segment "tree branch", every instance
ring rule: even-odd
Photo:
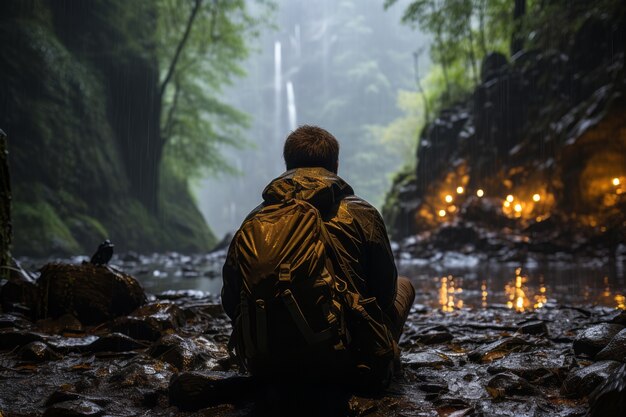
[[[174,115],[176,111],[177,106],[180,93],[180,85],[176,80],[174,83],[174,94],[172,103],[168,111],[166,122],[161,135],[161,139],[163,146],[168,141],[171,136],[174,124]]]
[[[203,0],[195,0],[194,5],[191,12],[186,25],[185,30],[181,39],[176,48],[176,50],[173,58],[168,69],[168,71],[165,78],[161,84],[160,90],[160,94],[161,98],[163,97],[166,89],[173,76],[181,54],[189,37],[193,24],[200,8]]]

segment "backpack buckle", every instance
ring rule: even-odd
[[[292,281],[291,276],[291,265],[287,263],[283,264],[280,264],[279,271],[279,282],[290,282]]]

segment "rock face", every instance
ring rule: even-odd
[[[612,183],[614,177],[626,182],[626,110],[624,74],[624,42],[618,42],[626,28],[624,17],[592,16],[562,50],[540,50],[521,52],[508,63],[504,55],[490,54],[484,62],[481,82],[470,95],[453,106],[444,109],[422,131],[418,147],[416,172],[404,172],[397,177],[384,209],[386,221],[396,239],[418,235],[418,243],[424,241],[439,248],[459,250],[469,243],[473,249],[496,251],[502,247],[489,242],[490,231],[500,235],[521,235],[520,239],[506,242],[532,252],[576,251],[595,245],[613,250],[619,242],[625,242],[626,193],[623,184]],[[504,201],[509,194],[512,202]],[[591,54],[598,60],[589,60]]]
[[[185,183],[181,183],[170,171],[155,172],[155,157],[151,141],[159,140],[160,116],[159,72],[154,41],[155,21],[154,3],[140,2],[130,8],[125,1],[91,4],[67,0],[52,2],[37,0],[26,4],[18,0],[0,2],[0,80],[0,112],[4,131],[8,134],[13,200],[12,214],[14,229],[20,231],[12,242],[15,255],[45,256],[91,253],[94,243],[109,238],[118,243],[118,250],[199,252],[209,250],[216,241],[195,205]],[[160,192],[147,197],[145,193],[160,182]],[[158,218],[152,206],[157,202],[162,202]],[[6,175],[0,175],[2,185],[9,179]]]

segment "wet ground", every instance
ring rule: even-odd
[[[321,406],[327,416],[332,409],[349,416],[583,416],[589,409],[589,397],[597,387],[607,383],[625,360],[622,333],[626,319],[617,315],[623,306],[623,271],[618,266],[604,270],[602,265],[569,265],[578,275],[567,276],[567,269],[555,267],[565,275],[557,275],[534,264],[483,267],[456,255],[445,261],[426,265],[419,260],[399,258],[400,270],[415,281],[419,293],[401,340],[403,369],[383,396],[373,397],[351,393],[331,396],[328,391],[298,398],[293,416]],[[129,315],[99,326],[84,326],[71,316],[33,322],[16,313],[0,313],[0,411],[2,416],[60,416],[71,415],[238,416],[274,414],[266,398],[280,398],[282,393],[269,390],[238,374],[225,349],[231,328],[218,303],[219,269],[224,255],[219,253],[200,257],[186,257],[175,254],[149,257],[127,256],[114,259],[116,266],[137,276],[151,296],[147,305]],[[609,343],[617,344],[617,350],[599,354]],[[580,335],[591,328],[591,334],[586,339]]]

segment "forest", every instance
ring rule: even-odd
[[[0,412],[2,416],[177,415],[277,415],[266,389],[238,368],[229,352],[231,325],[220,304],[222,268],[234,232],[259,202],[265,186],[285,171],[282,151],[286,136],[300,125],[321,125],[340,140],[339,175],[380,212],[386,226],[399,274],[408,278],[417,291],[400,343],[402,368],[382,395],[330,389],[316,395],[285,394],[287,414],[308,410],[312,415],[371,416],[623,416],[626,409],[626,5],[621,0],[3,0],[0,4],[0,381]]]

